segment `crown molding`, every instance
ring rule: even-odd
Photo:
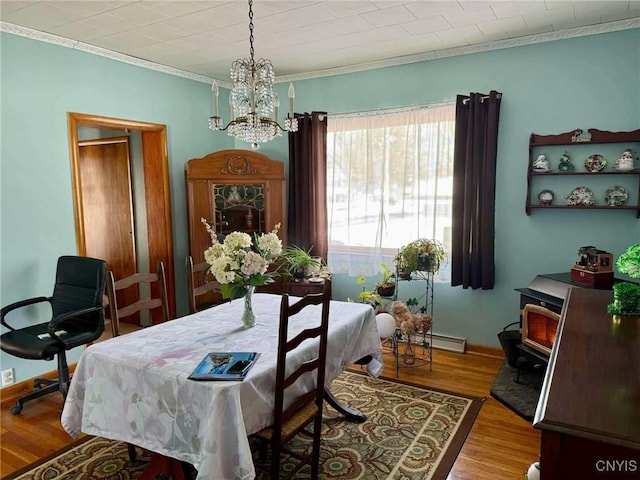
[[[0,32],[8,33],[31,39],[48,43],[85,52],[143,68],[160,72],[204,83],[211,84],[213,79],[207,76],[192,73],[187,71],[131,56],[79,41],[74,40],[2,21],[0,21]],[[229,88],[231,86],[230,82],[219,82],[220,85]]]
[[[277,76],[275,82],[280,83],[339,75],[421,62],[438,59],[548,42],[591,35],[613,32],[640,27],[640,18],[636,18],[570,29],[502,40],[473,45],[392,58],[384,60],[289,75]],[[0,20],[0,31],[24,37],[86,52],[136,66],[204,83],[211,84],[215,79],[222,88],[231,88],[232,84],[228,81],[221,80],[130,56],[83,42],[74,40],[5,22]]]

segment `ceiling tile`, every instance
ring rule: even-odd
[[[177,30],[184,32],[185,36],[200,33],[216,27],[214,25],[200,17],[197,13],[185,15],[173,18],[168,18],[158,23]]]
[[[501,1],[491,3],[491,8],[498,19],[503,18],[523,15],[523,14],[546,10],[544,1],[517,1],[513,2]]]
[[[399,5],[363,15],[363,17],[373,25],[379,27],[410,22],[417,19],[410,11],[403,6]]]
[[[83,15],[77,12],[75,13],[59,8],[52,2],[38,2],[8,13],[2,13],[2,20],[12,23],[25,26],[29,28],[46,30],[49,28],[71,22],[83,18]]]
[[[74,22],[49,29],[51,33],[67,38],[87,42],[101,37],[110,34],[111,32],[105,30],[82,22]]]
[[[403,23],[401,26],[409,32],[414,35],[439,31],[450,29],[453,27],[445,20],[443,16],[436,16],[434,17],[425,18],[413,22]]]
[[[374,41],[399,41],[404,38],[408,38],[411,36],[406,29],[399,25],[390,25],[392,26],[382,27],[362,32],[369,40]]]
[[[154,39],[142,34],[138,31],[128,31],[114,34],[101,38],[96,42],[102,47],[125,53],[129,53],[135,49],[144,46],[151,45],[158,42]]]
[[[5,15],[21,9],[34,4],[38,2],[34,1],[2,1],[0,4],[0,20]]]
[[[482,32],[478,29],[476,25],[471,25],[467,26],[459,27],[444,31],[435,32],[435,34],[445,45],[454,46],[461,46],[470,44],[475,41],[483,40]]]
[[[153,2],[137,2],[114,10],[110,10],[110,14],[118,18],[140,26],[166,20],[169,16],[153,8]]]
[[[512,16],[514,17],[502,18],[488,22],[480,23],[477,25],[479,29],[485,36],[494,35],[502,33],[506,33],[511,38],[516,37],[519,35],[526,34],[527,30],[527,25],[522,16]]]
[[[454,27],[460,27],[494,20],[497,18],[489,5],[483,5],[473,9],[465,10],[460,12],[448,13],[443,14],[444,18]]]
[[[88,17],[83,20],[83,22],[113,33],[116,33],[136,28],[139,24],[118,17],[109,12],[99,15]]]
[[[177,17],[189,14],[227,3],[227,1],[208,1],[166,0],[152,0],[152,5],[153,9],[167,17]],[[101,0],[100,3],[104,3]]]
[[[55,1],[56,6],[64,10],[76,13],[84,17],[91,16],[106,12],[126,6],[135,3],[134,1],[86,1],[88,0],[80,1],[63,1]]]
[[[221,27],[229,25],[241,24],[242,23],[248,25],[248,9],[244,11],[234,8],[232,4],[225,3],[218,6],[197,12],[195,15],[207,22],[214,27]]]
[[[137,31],[142,34],[154,39],[158,41],[166,41],[187,36],[186,32],[180,30],[167,25],[163,23],[154,23],[156,24],[147,25],[139,28]]]
[[[420,19],[436,16],[446,13],[450,13],[459,12],[463,10],[461,5],[455,1],[447,0],[449,1],[417,1],[406,4],[406,8],[415,16]]]
[[[576,24],[574,16],[574,11],[572,6],[565,6],[567,7],[557,9],[549,10],[542,12],[527,14],[523,15],[524,20],[528,28],[536,31],[541,28],[551,26],[554,32],[563,28],[575,28]],[[549,31],[545,29],[544,31]]]
[[[332,15],[337,18],[349,17],[379,10],[378,7],[369,1],[359,1],[353,0],[349,1],[341,0],[329,0],[320,4],[320,7]]]
[[[330,21],[336,18],[325,10],[315,5],[299,8],[284,11],[261,19],[261,24],[269,24],[271,33],[275,32],[286,31],[309,25]]]

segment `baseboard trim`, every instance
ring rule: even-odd
[[[36,378],[55,379],[57,378],[57,370],[54,370],[40,374],[36,377],[27,379],[5,387],[0,389],[0,403],[4,404],[7,403],[12,403],[19,398],[32,390],[34,382]],[[76,367],[76,363],[69,365],[70,376],[72,375]]]

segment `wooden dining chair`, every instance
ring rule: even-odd
[[[205,262],[201,262],[194,265],[192,256],[186,256],[187,285],[189,304],[189,310],[192,314],[223,302],[221,301],[216,301],[211,298],[211,293],[220,293],[220,285],[209,272],[210,265]]]
[[[166,281],[164,265],[161,260],[157,265],[157,271],[149,273],[136,273],[116,281],[111,270],[107,274],[106,288],[108,305],[108,314],[111,324],[112,334],[114,338],[120,335],[120,319],[147,311],[151,320],[153,310],[160,308],[162,322],[169,321],[169,313],[166,289]],[[126,289],[131,289],[137,291],[137,298],[126,305],[118,304],[116,293]],[[136,461],[137,455],[134,444],[127,444],[129,457],[132,462]]]
[[[280,311],[280,320],[273,424],[254,435],[262,441],[262,447],[270,446],[271,454],[271,461],[269,465],[255,465],[259,468],[268,468],[271,479],[289,478],[307,464],[311,464],[311,479],[317,479],[319,472],[319,461],[323,406],[330,295],[328,287],[320,294],[309,294],[290,306],[288,293],[282,296]],[[321,309],[317,313],[317,324],[302,331],[293,338],[288,339],[289,324],[292,317],[313,305],[320,305]],[[314,338],[317,348],[312,357],[303,362],[294,370],[287,372],[287,365],[291,363],[288,357],[302,342]],[[285,392],[303,375],[313,375],[314,389],[296,398],[292,398]],[[287,448],[287,443],[299,434],[305,434],[312,437],[312,448],[304,455]],[[281,457],[284,452],[298,460],[298,465],[284,476],[280,469]],[[261,453],[262,460],[266,457],[264,447]],[[312,433],[307,429],[312,425]]]
[[[142,312],[149,312],[150,318],[155,309],[160,309],[161,313],[160,322],[151,322],[157,323],[169,321],[169,313],[164,265],[161,260],[157,265],[157,271],[148,273],[136,273],[122,279],[115,280],[112,271],[107,272],[106,288],[109,306],[108,311],[113,337],[120,336],[120,320]],[[116,293],[131,288],[138,293],[134,300],[126,305],[118,304]]]

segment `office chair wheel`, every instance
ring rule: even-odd
[[[12,407],[10,411],[13,415],[18,415],[21,411],[23,407],[22,404],[18,403]]]

